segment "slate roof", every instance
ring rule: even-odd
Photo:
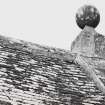
[[[68,51],[61,49],[49,47],[47,47],[20,40],[16,40],[2,36],[0,36],[0,105],[104,105],[105,103],[105,97],[97,88],[93,81],[88,77],[83,68],[77,64],[72,60],[76,57],[73,55]]]

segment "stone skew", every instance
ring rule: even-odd
[[[73,42],[71,46],[71,51],[72,53],[76,53],[77,54],[75,59],[75,63],[76,62],[82,66],[88,75],[95,83],[100,90],[105,94],[105,81],[100,80],[104,77],[105,77],[105,37],[102,35],[96,32],[94,28],[86,26],[77,37]]]

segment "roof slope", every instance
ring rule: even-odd
[[[0,105],[104,105],[105,101],[105,96],[98,90],[93,81],[89,79],[84,71],[82,67],[72,61],[76,56],[71,54],[69,53],[71,52],[60,49],[55,48],[45,47],[35,44],[32,43],[19,40],[14,40],[10,38],[6,38],[2,36],[0,36]]]

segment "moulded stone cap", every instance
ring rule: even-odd
[[[73,53],[77,53],[81,54],[85,56],[92,57],[94,56],[94,51],[95,51],[94,47],[95,49],[94,37],[97,33],[94,28],[87,26],[85,26],[85,27],[76,38],[72,43],[71,46],[71,52]]]

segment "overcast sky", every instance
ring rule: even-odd
[[[70,45],[71,43],[76,37],[80,32],[81,30],[76,24],[75,19],[76,10],[85,4],[90,4],[96,6],[100,12],[101,16],[101,20],[100,23],[96,29],[96,31],[97,31],[102,34],[105,34],[105,5],[104,0],[0,0],[0,34],[6,36],[8,36],[13,38],[20,39],[32,42],[39,44],[55,47],[60,48],[66,49],[70,49]]]

